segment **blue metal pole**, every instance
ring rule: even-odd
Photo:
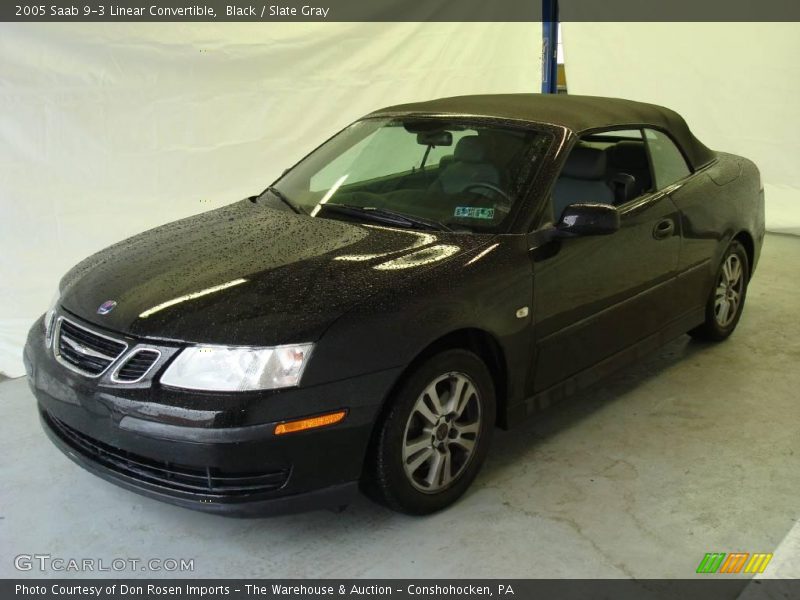
[[[558,0],[542,0],[542,24],[543,28],[542,53],[542,78],[541,93],[557,93],[557,55],[558,33]]]

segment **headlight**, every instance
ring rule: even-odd
[[[52,341],[52,336],[55,313],[60,297],[60,293],[56,292],[45,315],[44,324],[46,346],[49,347]]]
[[[194,346],[182,350],[163,375],[160,380],[163,385],[188,389],[215,391],[242,391],[275,389],[298,385],[314,344],[300,344],[268,348],[234,347],[211,345]]]

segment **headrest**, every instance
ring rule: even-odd
[[[646,152],[644,142],[634,141],[620,141],[610,149],[611,155],[611,162],[616,166],[640,169],[648,169],[648,161]]]
[[[593,180],[604,179],[606,174],[606,165],[607,161],[605,152],[603,149],[587,146],[576,146],[571,152],[562,171],[562,176],[577,179]]]
[[[472,135],[461,138],[457,143],[454,152],[454,159],[459,161],[468,162],[483,162],[485,158],[485,148],[479,139],[477,135]]]

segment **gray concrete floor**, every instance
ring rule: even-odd
[[[22,379],[0,383],[0,405],[4,407],[0,454],[0,577],[26,576],[14,570],[11,557],[21,553],[44,553],[66,558],[193,558],[196,577],[691,577],[706,551],[776,552],[766,575],[800,576],[800,527],[793,530],[800,516],[799,360],[800,237],[769,235],[738,331],[723,345],[703,345],[684,336],[640,364],[510,432],[498,432],[486,465],[470,493],[452,509],[427,518],[401,517],[363,499],[340,514],[325,511],[259,520],[235,520],[187,511],[137,496],[89,475],[60,454],[39,429],[32,395]]]

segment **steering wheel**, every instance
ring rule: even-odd
[[[477,182],[468,185],[461,191],[466,192],[474,188],[485,188],[490,190],[494,192],[504,198],[510,204],[512,203],[511,199],[507,193],[498,186],[494,184],[486,182]]]

